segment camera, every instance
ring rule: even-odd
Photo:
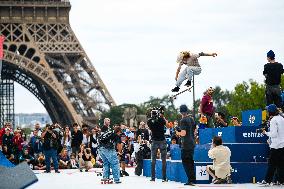
[[[161,114],[163,117],[165,107],[163,106],[159,107],[160,108],[156,107],[152,108],[151,113],[151,118],[156,118],[161,117]]]
[[[56,126],[52,125],[47,124],[46,127],[46,129],[51,131],[52,130],[56,128],[54,127]]]
[[[267,133],[270,126],[270,122],[268,121],[267,121],[265,122],[262,124],[261,123],[261,128],[257,129],[256,128],[256,133],[261,133],[265,130]]]
[[[180,132],[181,132],[181,128],[177,126],[176,128],[175,126],[175,131]]]

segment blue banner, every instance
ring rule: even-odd
[[[260,109],[256,110],[252,110],[244,111],[242,113],[242,125],[245,126],[260,126],[262,123],[262,110]]]

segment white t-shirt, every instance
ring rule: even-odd
[[[86,145],[87,145],[90,139],[89,136],[88,138],[86,134],[83,134],[83,138],[82,143]]]
[[[188,66],[191,66],[200,67],[200,65],[198,61],[198,59],[200,56],[201,55],[197,54],[189,52],[190,56],[190,58],[188,58],[185,62],[183,59],[183,55],[184,54],[180,53],[177,58],[177,64],[178,62],[180,66],[184,64]]]
[[[282,116],[278,115],[272,118],[270,122],[270,131],[265,133],[269,138],[270,136],[271,145],[270,143],[270,148],[276,149],[283,148],[284,148],[284,118]]]

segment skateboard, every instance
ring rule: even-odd
[[[170,99],[174,100],[177,99],[177,96],[187,91],[191,92],[191,89],[194,87],[192,86],[189,87],[175,94],[170,96]]]
[[[108,179],[101,179],[101,184],[113,184],[114,183],[112,178]]]

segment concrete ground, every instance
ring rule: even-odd
[[[94,188],[98,189],[103,188],[131,189],[129,188],[138,189],[171,189],[178,188],[176,189],[191,188],[200,188],[204,189],[221,188],[251,189],[261,188],[256,184],[233,184],[229,185],[199,184],[195,186],[184,186],[182,183],[169,181],[170,182],[163,183],[159,179],[154,182],[149,182],[150,179],[142,176],[135,176],[133,167],[126,170],[129,172],[130,176],[121,178],[122,184],[114,184],[104,185],[100,183],[101,176],[97,176],[96,171],[99,169],[93,169],[89,172],[81,172],[78,170],[59,170],[62,172],[59,174],[53,172],[48,174],[47,174],[42,171],[34,171],[39,179],[39,181],[27,188],[30,189],[87,189]],[[284,186],[272,186],[271,188],[284,188]]]

